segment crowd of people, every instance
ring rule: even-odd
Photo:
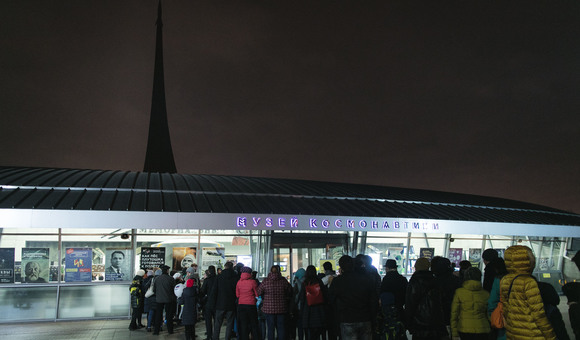
[[[523,246],[511,246],[505,252],[502,259],[494,249],[486,249],[482,255],[485,266],[484,273],[469,263],[461,262],[459,271],[455,271],[449,259],[437,256],[432,259],[418,258],[414,265],[415,271],[409,280],[399,273],[397,261],[390,259],[383,264],[386,273],[382,279],[368,255],[342,256],[339,260],[339,273],[334,271],[330,262],[323,263],[324,273],[317,273],[317,268],[312,265],[296,270],[291,284],[282,274],[279,265],[272,266],[266,278],[260,282],[257,278],[257,272],[242,264],[227,262],[219,275],[212,265],[205,272],[201,281],[195,263],[184,272],[171,273],[169,267],[163,266],[155,271],[138,270],[131,287],[132,316],[129,330],[142,328],[142,314],[147,314],[147,331],[159,334],[165,324],[168,333],[172,335],[175,325],[184,325],[186,340],[195,340],[195,323],[205,321],[205,340],[219,340],[225,322],[225,339],[311,340],[318,339],[330,340],[343,339],[386,340],[407,339],[410,334],[413,340],[430,339],[569,339],[558,305],[561,299],[550,284],[538,281],[532,274],[535,267],[535,258],[530,248]],[[580,336],[580,282],[565,284],[562,290],[568,298],[570,322],[576,337]],[[490,318],[498,306],[503,308],[502,327],[498,327]],[[576,255],[573,260],[580,269],[580,256]]]

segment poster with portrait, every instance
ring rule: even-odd
[[[205,272],[210,265],[214,265],[217,271],[218,268],[222,268],[226,260],[225,252],[225,248],[221,247],[203,247],[202,250],[202,256],[201,273]]]
[[[472,266],[477,267],[479,267],[480,261],[481,263],[482,250],[479,248],[470,248],[469,251],[469,260],[472,264]]]
[[[463,259],[463,249],[461,248],[449,248],[449,261],[455,265],[455,268],[459,268],[459,264]]]
[[[65,251],[65,282],[92,282],[92,265],[93,253],[91,248],[67,248]]]
[[[49,248],[22,248],[22,259],[21,263],[22,277],[22,282],[27,283],[47,283],[49,279]]]
[[[130,274],[131,253],[131,249],[125,248],[106,248],[105,255],[105,281],[122,281],[131,280],[132,278]]]
[[[140,257],[140,268],[147,269],[159,268],[163,265],[165,265],[166,248],[162,247],[142,247]]]
[[[196,254],[196,247],[173,247],[173,270],[178,271],[182,271],[182,269],[188,269],[192,264],[197,263]]]
[[[0,248],[0,283],[14,283],[14,266],[15,252],[15,248]]]
[[[420,252],[419,257],[427,258],[427,259],[431,260],[434,256],[434,248],[420,248]]]

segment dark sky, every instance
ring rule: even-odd
[[[576,1],[254,1],[210,1],[170,0],[163,2],[165,79],[170,130],[178,172],[322,180],[440,190],[517,199],[580,213],[580,4]],[[141,171],[144,163],[151,101],[157,0],[92,1],[0,0],[0,165],[81,168]]]

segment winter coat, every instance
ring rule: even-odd
[[[320,278],[316,278],[310,284],[314,284],[318,283],[320,287],[320,291],[323,296],[324,303],[317,305],[309,306],[307,301],[306,290],[306,285],[309,284],[305,281],[300,291],[300,295],[299,299],[301,308],[300,315],[302,320],[302,324],[303,328],[324,328],[326,325],[326,305],[328,301],[328,290]]]
[[[200,292],[199,293],[199,299],[200,303],[206,311],[207,310],[215,310],[215,302],[212,304],[210,304],[209,297],[209,295],[214,285],[217,278],[218,277],[214,274],[207,276],[203,281]]]
[[[339,323],[353,323],[374,321],[378,311],[378,299],[375,280],[366,272],[354,270],[346,272],[334,278],[329,291],[330,304],[336,304],[336,313]]]
[[[560,299],[558,294],[554,287],[550,283],[544,282],[537,282],[543,302],[546,315],[555,333],[558,340],[571,340],[566,330],[562,315],[557,306],[560,304]]]
[[[456,289],[463,287],[461,279],[454,275],[450,272],[447,272],[436,275],[435,276],[435,282],[441,294],[444,321],[445,325],[450,325],[450,320],[452,303],[453,299]]]
[[[576,302],[572,302],[569,306],[569,317],[572,328],[575,335],[576,339],[580,339],[580,303]]]
[[[174,278],[167,274],[163,274],[155,277],[154,290],[156,297],[156,301],[159,305],[159,303],[176,303],[176,297],[174,293],[174,288],[176,284]]]
[[[215,306],[215,310],[230,311],[236,311],[236,287],[238,276],[233,269],[224,269],[221,274],[217,276],[215,283],[211,290],[208,302],[211,306]]]
[[[278,273],[269,273],[268,277],[258,286],[257,292],[258,296],[262,296],[263,300],[262,311],[266,314],[284,314],[288,313],[289,307],[289,303],[292,293],[292,288],[288,281]]]
[[[145,295],[143,288],[143,277],[141,276],[135,276],[129,289],[131,293],[131,307],[134,308],[143,308],[144,306],[144,293]]]
[[[197,318],[197,307],[198,287],[194,285],[195,286],[184,288],[182,295],[183,305],[181,317],[183,325],[195,325]]]
[[[236,295],[238,298],[238,305],[256,305],[257,289],[257,285],[256,281],[252,278],[250,273],[241,273],[240,279],[237,283],[236,288]]]
[[[488,301],[488,317],[491,317],[492,312],[495,310],[500,300],[500,278],[496,277],[493,284]],[[497,340],[506,340],[505,328],[497,329]]]
[[[144,313],[147,313],[152,310],[155,310],[157,306],[156,300],[156,296],[152,295],[151,297],[146,297],[144,301]],[[147,292],[155,277],[151,276],[145,279],[143,284],[143,288],[144,292]]]
[[[500,283],[500,298],[504,305],[504,314],[506,321],[506,334],[508,339],[549,339],[554,340],[556,337],[552,327],[545,314],[544,307],[538,286],[535,279],[531,275],[533,269],[528,253],[528,247],[522,246],[511,246],[504,253],[505,262],[508,273],[502,279]],[[511,293],[508,298],[508,291],[513,281]]]
[[[421,270],[414,273],[409,281],[406,292],[405,311],[406,325],[410,333],[418,337],[432,338],[436,338],[447,335],[447,333],[444,321],[444,315],[441,297],[441,293],[437,287],[434,277],[430,271]]]
[[[405,303],[405,298],[406,290],[408,283],[407,279],[396,271],[388,271],[383,278],[381,286],[381,293],[392,293],[394,297],[394,303],[397,310],[398,314],[402,317],[404,313],[403,307]]]
[[[451,324],[452,334],[455,338],[459,336],[459,332],[466,333],[484,333],[486,334],[490,332],[490,326],[487,315],[487,303],[490,295],[487,291],[483,290],[481,282],[474,280],[468,280],[463,283],[463,287],[456,290],[452,303],[450,320]]]

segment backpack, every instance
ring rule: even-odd
[[[307,301],[308,306],[312,306],[322,304],[324,303],[324,299],[321,290],[320,284],[317,281],[316,283],[312,283],[305,286]]]
[[[139,281],[135,280],[136,281],[133,281],[130,287],[131,303],[131,307],[134,308],[139,308],[142,304],[142,292],[141,285]]]

